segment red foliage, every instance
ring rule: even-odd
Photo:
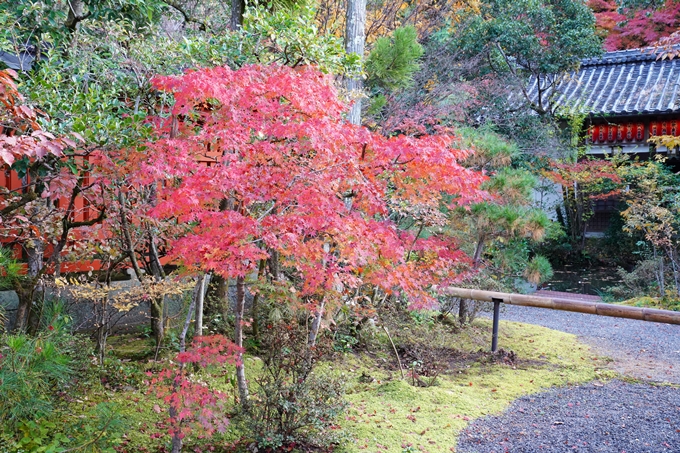
[[[237,356],[244,352],[223,336],[216,335],[195,338],[190,349],[177,355],[174,366],[163,370],[155,376],[151,373],[150,389],[169,409],[169,416],[167,420],[170,435],[181,439],[191,432],[201,437],[212,435],[215,431],[224,432],[229,422],[224,415],[224,401],[229,395],[210,388],[196,376],[192,375],[193,367],[187,365],[195,364],[204,368],[212,365],[235,364]],[[155,410],[160,413],[161,408],[156,405]]]
[[[57,138],[47,132],[43,131],[37,120],[38,112],[23,103],[23,98],[17,89],[15,81],[17,77],[16,72],[10,69],[0,71],[0,102],[2,106],[0,113],[0,166],[11,166],[17,158],[41,159],[49,154],[61,156],[66,146],[76,147],[76,143],[68,138]]]
[[[603,46],[608,51],[645,47],[651,45],[660,39],[668,36],[677,30],[680,25],[680,3],[669,1],[660,9],[649,8],[636,11],[631,14],[624,12],[624,14],[618,13],[616,0],[590,0],[589,5],[594,12],[597,20],[596,26],[607,35]]]
[[[546,174],[553,181],[563,186],[572,187],[576,185],[592,200],[609,197],[620,192],[618,185],[622,182],[621,178],[614,167],[611,162],[603,160],[583,160],[576,163],[555,163],[553,171]]]
[[[451,242],[425,250],[427,241],[399,228],[390,218],[396,213],[417,213],[422,219],[435,218],[440,206],[445,192],[455,196],[455,203],[465,203],[481,196],[478,186],[484,177],[458,164],[469,152],[451,148],[453,137],[449,134],[415,137],[400,136],[388,138],[343,121],[344,106],[338,100],[330,78],[311,68],[300,68],[247,66],[236,71],[223,67],[193,71],[179,77],[158,77],[153,81],[156,88],[173,93],[176,101],[170,118],[152,118],[159,139],[149,144],[144,171],[148,182],[163,182],[159,203],[152,213],[159,218],[173,218],[192,227],[184,237],[172,242],[172,255],[190,269],[213,271],[230,278],[248,275],[271,250],[278,251],[284,265],[296,271],[300,279],[302,295],[341,293],[367,282],[390,291],[405,289],[415,303],[425,303],[427,286],[456,278],[456,264],[464,257]],[[209,165],[197,165],[196,161],[209,161]]]

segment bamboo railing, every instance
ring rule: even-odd
[[[453,287],[439,288],[445,294],[466,299],[490,302],[502,301],[507,304],[552,309],[614,317],[680,325],[680,312],[648,308],[644,308],[602,303],[572,300],[552,297],[546,297],[507,293]]]

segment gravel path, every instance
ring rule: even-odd
[[[640,379],[680,384],[680,325],[665,324],[537,308],[506,305],[501,313],[501,320],[507,320],[534,324],[578,335],[581,341],[592,347],[595,352],[613,359],[612,368],[625,375]],[[502,330],[498,345],[502,348]]]
[[[593,384],[563,389],[554,389],[544,393],[524,397],[514,402],[502,416],[483,418],[474,422],[460,435],[457,453],[507,452],[520,453],[549,452],[600,452],[633,453],[680,452],[680,389],[672,387],[652,387],[644,384],[628,384],[618,381],[613,381],[605,385]]]
[[[555,389],[542,393],[524,397],[514,402],[503,415],[475,420],[461,435],[456,452],[460,453],[543,452],[597,452],[630,453],[680,452],[680,387],[658,384],[662,383],[680,384],[680,326],[526,307],[505,306],[500,319],[535,324],[575,334],[598,353],[612,358],[611,367],[624,375],[640,379],[645,382],[635,384],[615,381],[604,384],[597,382],[579,386]],[[498,343],[502,348],[502,326]]]

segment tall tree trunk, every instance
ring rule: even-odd
[[[30,244],[26,246],[28,266],[27,272],[29,277],[36,277],[41,271],[43,267],[44,259],[44,249],[45,245],[43,241],[39,239],[35,238],[30,240]]]
[[[245,279],[242,277],[238,277],[236,283],[236,299],[235,322],[235,344],[242,349],[243,346],[243,317],[245,306]],[[243,361],[243,354],[239,353],[237,357],[238,362],[236,368],[236,374],[237,386],[239,394],[240,404],[244,409],[248,409],[248,390],[245,372],[245,365]]]
[[[25,247],[27,255],[27,276],[30,278],[19,287],[15,288],[19,299],[13,327],[11,331],[20,332],[26,332],[29,327],[31,318],[35,316],[35,311],[33,306],[36,287],[38,281],[38,277],[42,271],[44,264],[44,252],[45,244],[40,238],[31,238],[27,243]]]
[[[206,288],[210,281],[211,277],[210,273],[206,273],[199,279],[197,293],[195,312],[195,336],[203,336],[203,313],[205,296],[206,292]]]
[[[222,320],[220,324],[220,333],[226,333],[223,329],[224,323],[229,313],[228,280],[218,274],[214,274],[209,282],[206,296],[204,301],[203,318],[209,322],[217,318]]]
[[[583,192],[579,184],[577,182],[575,185],[576,222],[577,228],[577,243],[575,244],[578,252],[583,252],[585,245],[585,236],[587,224],[586,212],[587,208],[585,204],[586,202]]]
[[[656,246],[652,244],[653,250],[653,256],[655,261],[657,261],[657,267],[656,274],[657,282],[659,287],[660,297],[665,297],[665,269],[663,259],[663,255],[659,256]]]
[[[316,340],[321,323],[325,306],[325,297],[323,297],[317,309],[310,331],[308,339],[308,346],[312,347],[315,346]],[[327,241],[323,245],[324,254],[330,254],[330,245]],[[324,270],[325,270],[328,261],[324,258],[322,262]]]
[[[252,322],[253,338],[259,341],[259,306],[260,292],[258,291],[253,298],[251,310]],[[266,260],[262,259],[264,260],[260,260],[258,271],[258,281],[263,277],[265,270],[266,264]]]
[[[17,294],[19,301],[12,326],[10,327],[10,331],[18,333],[21,332],[25,332],[28,324],[29,312],[30,312],[33,299],[34,289],[34,284],[29,282],[24,285],[16,285],[14,289]]]
[[[269,256],[268,261],[269,271],[274,281],[282,281],[282,274],[280,268],[279,259],[279,255],[278,251],[274,250],[269,250]]]
[[[150,301],[150,319],[152,332],[156,345],[157,350],[164,337],[164,322],[163,318],[164,302],[164,297],[161,296]]]
[[[164,325],[165,297],[161,296],[151,301],[150,311],[152,332],[156,343],[157,352],[164,338]],[[149,256],[154,279],[158,282],[165,278],[165,273],[161,264],[156,245],[155,235],[149,229],[148,233],[149,239]]]
[[[243,17],[245,9],[245,0],[232,0],[231,7],[230,28],[232,31],[236,31],[242,27],[243,23]]]
[[[366,14],[366,0],[348,0],[346,16],[345,45],[345,49],[348,54],[357,54],[363,62],[364,54]],[[347,117],[348,121],[352,124],[360,125],[361,121],[362,101],[360,96],[364,84],[360,78],[347,78],[345,81],[346,88],[350,95],[356,98]]]
[[[89,16],[84,13],[85,5],[84,0],[69,0],[65,3],[67,3],[68,9],[68,13],[67,18],[65,24],[64,22],[65,27],[71,31],[75,31],[78,23]]]
[[[106,353],[106,347],[109,331],[108,306],[109,296],[107,295],[101,299],[101,304],[99,301],[95,301],[98,305],[97,310],[100,311],[96,314],[97,318],[97,330],[96,351],[100,366],[103,367]]]
[[[133,268],[135,275],[140,282],[142,281],[142,273],[137,261],[134,246],[129,228],[129,223],[127,217],[126,202],[126,198],[121,189],[119,189],[118,196],[121,227],[126,248],[125,252],[129,259]]]
[[[310,330],[308,341],[308,345],[311,347],[315,346],[316,341],[320,327],[323,314],[325,306],[325,298],[322,298],[321,302],[320,302]]]
[[[470,301],[466,299],[461,298],[459,302],[459,309],[458,318],[459,324],[463,325],[471,320],[470,309]],[[485,243],[485,236],[483,233],[478,240],[473,257],[473,269],[475,269],[479,266]]]
[[[461,298],[459,303],[458,320],[458,321],[461,326],[465,324],[469,318],[469,307],[468,300],[466,299]]]

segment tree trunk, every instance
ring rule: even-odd
[[[657,282],[659,287],[660,297],[664,297],[665,293],[665,271],[663,257],[658,255],[656,246],[652,244],[653,250],[653,256],[655,261],[657,261],[657,267],[656,274]]]
[[[165,318],[164,314],[165,308],[165,297],[161,296],[151,302],[150,312],[151,316],[151,328],[156,344],[156,350],[158,350],[164,338],[164,328]],[[149,256],[154,279],[158,282],[165,278],[165,273],[161,264],[156,245],[155,235],[149,229],[148,233],[149,239]]]
[[[26,246],[28,264],[28,268],[27,272],[29,277],[35,277],[39,274],[43,267],[44,249],[44,243],[39,239],[35,238],[30,240],[31,244]]]
[[[198,286],[198,291],[196,300],[195,315],[195,331],[194,336],[203,336],[203,316],[204,302],[206,291],[206,287],[209,283],[211,278],[210,274],[207,273],[202,276],[197,284]]]
[[[469,317],[469,307],[468,300],[466,299],[461,298],[459,304],[458,320],[460,325],[464,325],[467,321]]]
[[[357,54],[363,62],[364,54],[366,14],[366,0],[348,0],[346,19],[345,42],[345,49],[348,54]],[[345,83],[346,89],[351,96],[356,98],[348,114],[347,119],[351,124],[360,125],[361,121],[362,101],[360,97],[363,86],[362,78],[346,78]]]
[[[308,346],[312,347],[315,346],[316,340],[321,323],[325,306],[325,296],[319,304],[318,308],[313,321],[310,331],[308,339]],[[323,245],[324,254],[330,254],[330,245],[327,241]],[[324,258],[322,261],[324,270],[326,269],[327,264],[327,260]]]
[[[278,251],[274,250],[269,250],[269,256],[268,261],[269,271],[274,281],[282,281],[282,275],[280,270],[279,259],[279,255]]]
[[[35,238],[31,238],[25,247],[27,254],[27,276],[31,278],[23,284],[20,288],[15,288],[19,301],[12,331],[17,332],[26,332],[29,327],[31,318],[35,315],[33,306],[36,286],[38,282],[38,277],[43,268],[44,262],[44,249],[45,245],[42,240]]]
[[[157,349],[158,349],[164,337],[164,325],[163,318],[164,298],[162,295],[160,298],[154,299],[150,301],[150,314],[152,334],[153,334]]]
[[[108,296],[106,296],[99,305],[98,310],[101,310],[97,314],[97,332],[96,351],[100,366],[104,366],[107,340],[109,331],[108,306]]]
[[[182,449],[182,439],[179,434],[175,433],[173,436],[172,440],[172,444],[171,453],[180,453]]]
[[[245,8],[245,0],[232,0],[231,6],[230,29],[233,31],[237,31],[242,27],[243,23],[243,16]]]
[[[28,319],[33,299],[34,289],[34,285],[29,282],[28,287],[20,286],[15,286],[15,291],[17,294],[19,301],[13,324],[9,330],[16,333],[25,332],[28,324]]]
[[[471,321],[470,308],[470,301],[466,299],[460,298],[459,304],[458,321],[461,326]],[[473,257],[473,269],[478,268],[480,262],[484,247],[485,243],[485,236],[486,235],[482,234],[477,243]]]
[[[178,428],[172,432],[171,453],[181,453],[183,441],[183,437],[181,434],[181,430]],[[171,419],[175,419],[178,415],[177,409],[174,407],[171,401],[169,409],[169,414]],[[179,388],[179,375],[173,382],[173,393],[177,392]],[[183,373],[184,364],[181,364],[179,373]],[[181,425],[181,422],[178,423]]]
[[[311,347],[315,346],[316,341],[320,327],[324,309],[325,305],[325,298],[323,298],[320,303],[316,314],[312,323],[309,335],[308,341],[308,345]]]
[[[68,8],[68,13],[66,21],[64,24],[66,28],[72,31],[75,31],[77,24],[88,16],[84,14],[85,3],[84,0],[70,0],[67,2]]]
[[[131,235],[127,218],[126,198],[121,189],[119,189],[118,194],[119,207],[120,223],[126,248],[125,252],[130,260],[135,275],[140,282],[142,281],[142,273],[136,259],[134,243]]]
[[[221,320],[219,324],[220,328],[220,333],[226,333],[223,328],[224,322],[227,318],[229,311],[228,280],[218,274],[214,274],[211,279],[208,285],[208,290],[204,301],[203,318],[209,322],[217,318]]]
[[[251,310],[252,322],[252,330],[253,338],[257,340],[259,339],[259,316],[258,312],[259,310],[259,306],[260,292],[258,291],[253,298]],[[260,260],[258,271],[258,282],[263,276],[265,271],[266,265],[266,260],[262,259],[264,260]]]
[[[236,299],[235,322],[235,344],[242,349],[243,346],[243,317],[245,305],[245,281],[243,277],[238,277],[236,283]],[[238,390],[239,394],[240,404],[244,409],[248,409],[248,390],[245,372],[245,366],[242,353],[238,353],[237,357],[236,376]]]

